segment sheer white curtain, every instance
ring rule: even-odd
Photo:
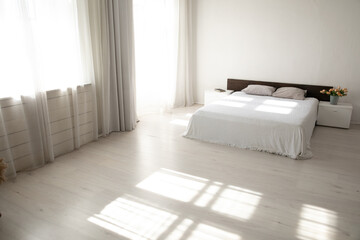
[[[136,67],[137,110],[139,115],[156,112],[166,111],[174,107],[193,105],[192,88],[192,81],[190,67],[191,50],[190,46],[191,35],[189,34],[191,29],[190,16],[191,15],[190,2],[186,0],[134,0],[135,51]]]
[[[5,159],[9,166],[7,176],[14,176],[19,170],[41,166],[46,162],[52,161],[57,153],[62,152],[58,149],[71,149],[78,148],[83,142],[81,122],[84,118],[82,107],[94,116],[86,115],[86,120],[91,119],[92,123],[91,127],[94,134],[89,137],[95,139],[97,135],[96,108],[90,109],[89,105],[95,105],[95,97],[90,102],[83,88],[76,87],[94,81],[91,58],[91,45],[88,26],[87,0],[20,0],[16,1],[8,0],[0,0],[0,126],[0,157]],[[67,145],[60,141],[55,132],[60,130],[67,134]],[[45,91],[59,89],[65,90],[54,93],[50,96]],[[49,103],[54,111],[49,113]],[[58,146],[54,154],[54,145]]]
[[[178,0],[134,0],[134,14],[136,70],[137,109],[139,115],[155,112],[163,111],[171,108],[175,90],[175,85],[177,58],[178,32]]]
[[[37,91],[44,91],[52,89],[65,89],[69,87],[73,87],[81,83],[90,83],[91,79],[85,78],[81,59],[77,5],[79,1],[43,0],[28,0],[18,1],[0,0],[0,27],[2,35],[0,39],[0,74],[2,82],[0,93],[0,97],[6,97],[20,95],[30,95]]]

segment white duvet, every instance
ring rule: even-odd
[[[284,99],[264,96],[248,95],[242,92],[236,92],[231,95],[221,100],[214,102],[199,109],[192,116],[184,136],[193,139],[243,148],[268,152],[290,157],[294,159],[304,159],[311,158],[312,154],[310,150],[310,141],[317,117],[318,100],[314,98],[307,98],[303,100]]]

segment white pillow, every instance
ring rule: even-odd
[[[248,85],[247,87],[242,90],[242,92],[246,92],[244,93],[255,95],[270,96],[274,93],[275,89],[275,87],[263,85]]]
[[[305,98],[306,92],[307,91],[302,89],[294,87],[280,87],[282,88],[278,88],[272,95],[272,96],[282,98],[286,98],[300,100],[304,100]]]

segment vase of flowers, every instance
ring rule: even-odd
[[[339,98],[339,97],[346,96],[348,92],[347,88],[341,88],[339,85],[338,88],[332,88],[328,90],[328,91],[324,89],[320,91],[320,93],[330,95],[330,104],[335,105],[337,105]]]

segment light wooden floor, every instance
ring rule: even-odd
[[[218,239],[302,239],[307,240],[360,239],[360,125],[354,126],[349,130],[321,127],[316,127],[312,140],[313,159],[300,161],[265,153],[239,149],[195,141],[181,137],[187,120],[197,107],[176,110],[173,114],[151,115],[142,118],[136,130],[128,133],[115,133],[108,137],[87,145],[76,151],[58,158],[55,162],[35,171],[19,174],[15,181],[10,181],[0,187],[0,206],[3,216],[0,220],[0,239],[24,239],[28,240],[39,239],[199,239],[207,240]]]

